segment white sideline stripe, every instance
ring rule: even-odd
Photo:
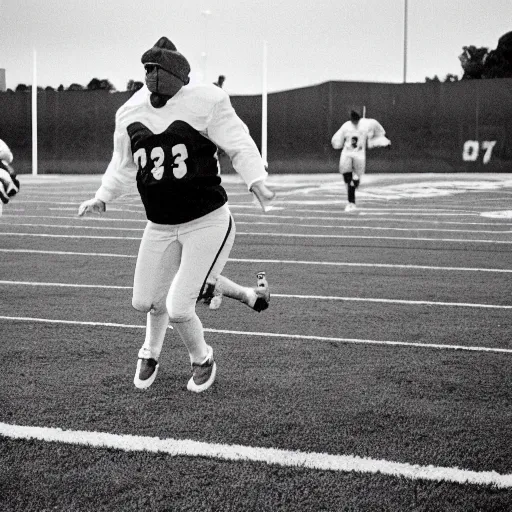
[[[308,217],[280,215],[274,215],[267,213],[254,213],[236,212],[233,216],[238,217],[243,216],[273,218],[281,220],[286,219],[301,220],[305,217],[308,221],[313,220],[327,220],[339,222],[341,217],[337,216],[328,217],[320,216],[308,216]],[[484,226],[495,226],[500,227],[512,225],[512,223],[504,222],[501,218],[496,218],[496,222],[468,222],[446,221],[436,221],[435,225],[447,224],[451,224],[467,226],[469,225]],[[432,221],[419,219],[402,219],[376,218],[366,219],[358,217],[352,217],[349,221],[370,221],[374,222],[378,221],[400,223],[427,223],[432,226]],[[4,214],[2,217],[12,219],[28,218],[47,219],[65,219],[81,221],[83,220],[76,215],[72,216],[56,215],[26,215],[20,216],[16,215]],[[104,217],[94,216],[94,222],[116,222],[147,223],[147,218],[117,218],[105,216]],[[49,208],[49,210],[70,211],[75,211],[77,208]],[[275,225],[282,225],[287,226],[292,224],[284,223],[275,223]],[[351,228],[357,229],[357,226],[351,226]],[[14,211],[10,207],[9,212]]]
[[[272,297],[305,299],[308,300],[324,300],[347,301],[383,303],[414,305],[441,306],[468,307],[479,308],[506,309],[512,309],[512,305],[500,305],[469,303],[443,302],[397,299],[373,298],[330,296],[283,294],[272,293]],[[80,288],[99,289],[132,290],[132,286],[87,284],[67,283],[43,282],[20,281],[0,280],[0,285],[13,285],[54,287]]]
[[[348,338],[343,338],[290,334],[259,332],[236,331],[208,328],[204,328],[205,332],[234,335],[237,336],[254,336],[263,337],[286,338],[305,340],[376,345],[412,347],[478,352],[501,353],[512,354],[512,349],[488,347],[454,345],[419,343],[392,341],[371,340]],[[49,319],[29,317],[20,317],[0,316],[0,320],[31,322],[87,326],[110,327],[145,329],[145,325],[120,324],[107,322],[80,321]]]
[[[263,225],[267,226],[316,228],[335,229],[352,229],[363,230],[386,231],[414,232],[425,231],[460,233],[487,234],[501,235],[506,234],[511,234],[512,230],[482,230],[460,229],[446,229],[434,227],[430,228],[413,228],[391,227],[365,226],[341,225],[308,224],[292,223],[267,222],[261,221],[251,222],[237,221],[237,225]],[[144,232],[144,227],[136,228],[98,225],[90,226],[77,224],[71,225],[28,223],[15,222],[9,224],[9,226],[34,227],[64,229],[103,230],[118,231],[135,231]]]
[[[417,237],[402,237],[380,236],[347,235],[309,234],[274,233],[261,232],[237,232],[237,236],[258,236],[288,238],[317,238],[340,239],[360,239],[383,240],[414,241],[451,242],[465,243],[512,244],[512,241],[489,240],[473,239],[452,239]],[[119,240],[141,240],[141,237],[96,236],[92,235],[72,235],[29,233],[7,232],[0,232],[0,236],[17,236],[36,237],[57,238],[90,239]]]
[[[368,302],[413,305],[444,306],[464,307],[483,308],[508,309],[512,309],[512,305],[498,305],[486,304],[468,303],[446,302],[432,301],[410,300],[396,299],[374,298],[347,297],[333,296],[300,295],[280,294],[272,293],[272,297],[292,298],[303,299],[325,300],[346,301]]]
[[[512,244],[512,241],[485,240],[477,239],[450,239],[438,238],[416,237],[402,237],[380,236],[347,235],[302,234],[282,233],[257,232],[237,232],[237,235],[259,236],[297,238],[318,238],[341,239],[362,239],[383,240],[416,241],[452,242],[475,243],[487,243]]]
[[[231,258],[227,261],[233,262],[282,264],[318,265],[325,266],[338,266],[359,267],[382,268],[394,268],[411,269],[430,270],[453,271],[495,272],[498,273],[512,273],[512,269],[471,268],[457,267],[441,267],[421,265],[410,265],[388,264],[371,263],[339,262],[306,261],[296,260],[279,260],[257,259],[249,259]],[[136,255],[128,255],[109,253],[93,253],[83,252],[55,251],[24,249],[6,249],[0,248],[0,252],[44,254],[79,256],[107,257],[130,258],[136,258]]]
[[[348,455],[337,455],[313,452],[305,452],[272,448],[202,442],[188,439],[178,439],[116,434],[100,432],[63,430],[59,428],[24,426],[0,423],[0,435],[14,439],[34,439],[47,442],[54,442],[120,450],[129,452],[136,451],[163,453],[173,456],[206,457],[232,461],[257,462],[275,465],[327,471],[379,474],[416,480],[426,480],[464,484],[491,485],[501,488],[512,488],[512,474],[500,474],[494,471],[472,471],[455,467],[423,466],[416,464],[402,463]]]
[[[59,251],[34,250],[28,249],[6,249],[0,248],[0,252],[28,253],[33,254],[50,254],[57,255],[80,256],[92,256],[103,257],[126,258],[136,258],[136,255],[129,255],[109,253],[93,253],[81,252]]]

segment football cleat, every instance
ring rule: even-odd
[[[345,212],[355,212],[357,210],[357,206],[353,203],[348,203],[345,208]]]
[[[155,379],[158,371],[159,365],[156,359],[152,358],[149,349],[142,347],[139,353],[139,358],[137,364],[136,372],[134,378],[134,385],[139,389],[146,389],[151,386]]]
[[[216,374],[216,364],[213,357],[213,351],[211,346],[208,346],[208,353],[205,359],[202,363],[192,363],[192,376],[188,382],[187,387],[188,390],[198,393],[202,392],[208,389],[214,382]]]
[[[222,303],[223,295],[221,294],[215,293],[213,297],[211,299],[209,305],[209,309],[214,310],[215,310],[219,309]]]
[[[257,286],[254,290],[256,294],[256,301],[252,307],[255,311],[260,312],[265,310],[269,307],[270,297],[270,291],[265,272],[257,272]]]

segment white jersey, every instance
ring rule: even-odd
[[[385,136],[385,131],[378,121],[368,118],[361,118],[356,125],[351,121],[346,121],[334,135],[331,140],[332,147],[335,149],[342,149],[342,153],[347,154],[359,154],[364,155],[367,148],[380,147],[390,145],[390,141]]]
[[[103,177],[101,186],[95,196],[106,203],[133,189],[136,183],[149,220],[162,224],[178,224],[199,218],[215,210],[227,202],[227,197],[222,185],[215,153],[220,146],[230,158],[234,168],[241,176],[249,188],[256,182],[265,179],[267,175],[259,150],[233,109],[227,93],[211,84],[185,86],[161,108],[151,106],[149,90],[145,87],[135,93],[117,112],[114,139],[114,152],[110,163]]]
[[[9,164],[11,164],[13,160],[13,156],[11,151],[10,149],[4,141],[0,139],[0,160],[1,160]]]

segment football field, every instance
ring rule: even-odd
[[[265,271],[271,288],[270,308],[260,314],[226,297],[216,312],[201,303],[196,307],[217,360],[217,380],[209,391],[196,395],[185,390],[191,371],[184,344],[169,328],[154,385],[144,392],[132,386],[138,351],[144,340],[145,315],[131,308],[132,278],[145,217],[137,191],[110,204],[105,215],[77,218],[78,204],[94,195],[102,176],[20,175],[21,193],[3,209],[0,225],[0,510],[5,511],[464,511],[512,511],[512,177],[506,174],[367,174],[358,193],[358,213],[344,213],[346,193],[340,174],[332,174],[272,176],[268,183],[280,194],[276,207],[265,215],[255,206],[239,177],[228,175],[223,180],[237,228],[236,241],[224,274],[242,285],[256,286],[256,272]]]

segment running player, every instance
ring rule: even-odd
[[[382,126],[376,120],[372,119],[362,118],[358,110],[351,110],[350,115],[350,120],[344,123],[331,139],[331,144],[334,149],[342,149],[339,164],[339,171],[342,175],[347,189],[348,201],[345,210],[347,212],[352,212],[357,209],[356,205],[355,192],[359,185],[361,177],[365,173],[366,163],[366,148],[390,146],[391,142],[385,136],[385,132]]]
[[[140,351],[134,383],[139,388],[148,388],[156,377],[159,357],[168,324],[178,333],[189,352],[192,374],[187,386],[190,391],[201,392],[209,388],[215,380],[216,368],[212,347],[206,343],[202,324],[195,310],[196,302],[211,285],[219,286],[224,295],[237,297],[237,284],[219,277],[227,260],[235,238],[235,227],[227,202],[227,195],[221,184],[215,153],[220,146],[228,155],[250,191],[266,201],[275,195],[265,184],[267,174],[257,147],[233,109],[227,93],[212,84],[189,85],[190,64],[169,39],[163,37],[141,57],[145,70],[145,86],[134,94],[116,113],[113,156],[94,198],[81,203],[78,215],[105,211],[106,204],[136,186],[143,202],[148,220],[141,242],[135,270],[132,305],[135,309],[147,313],[146,339]],[[268,301],[268,286],[254,288],[249,304],[255,309]]]

